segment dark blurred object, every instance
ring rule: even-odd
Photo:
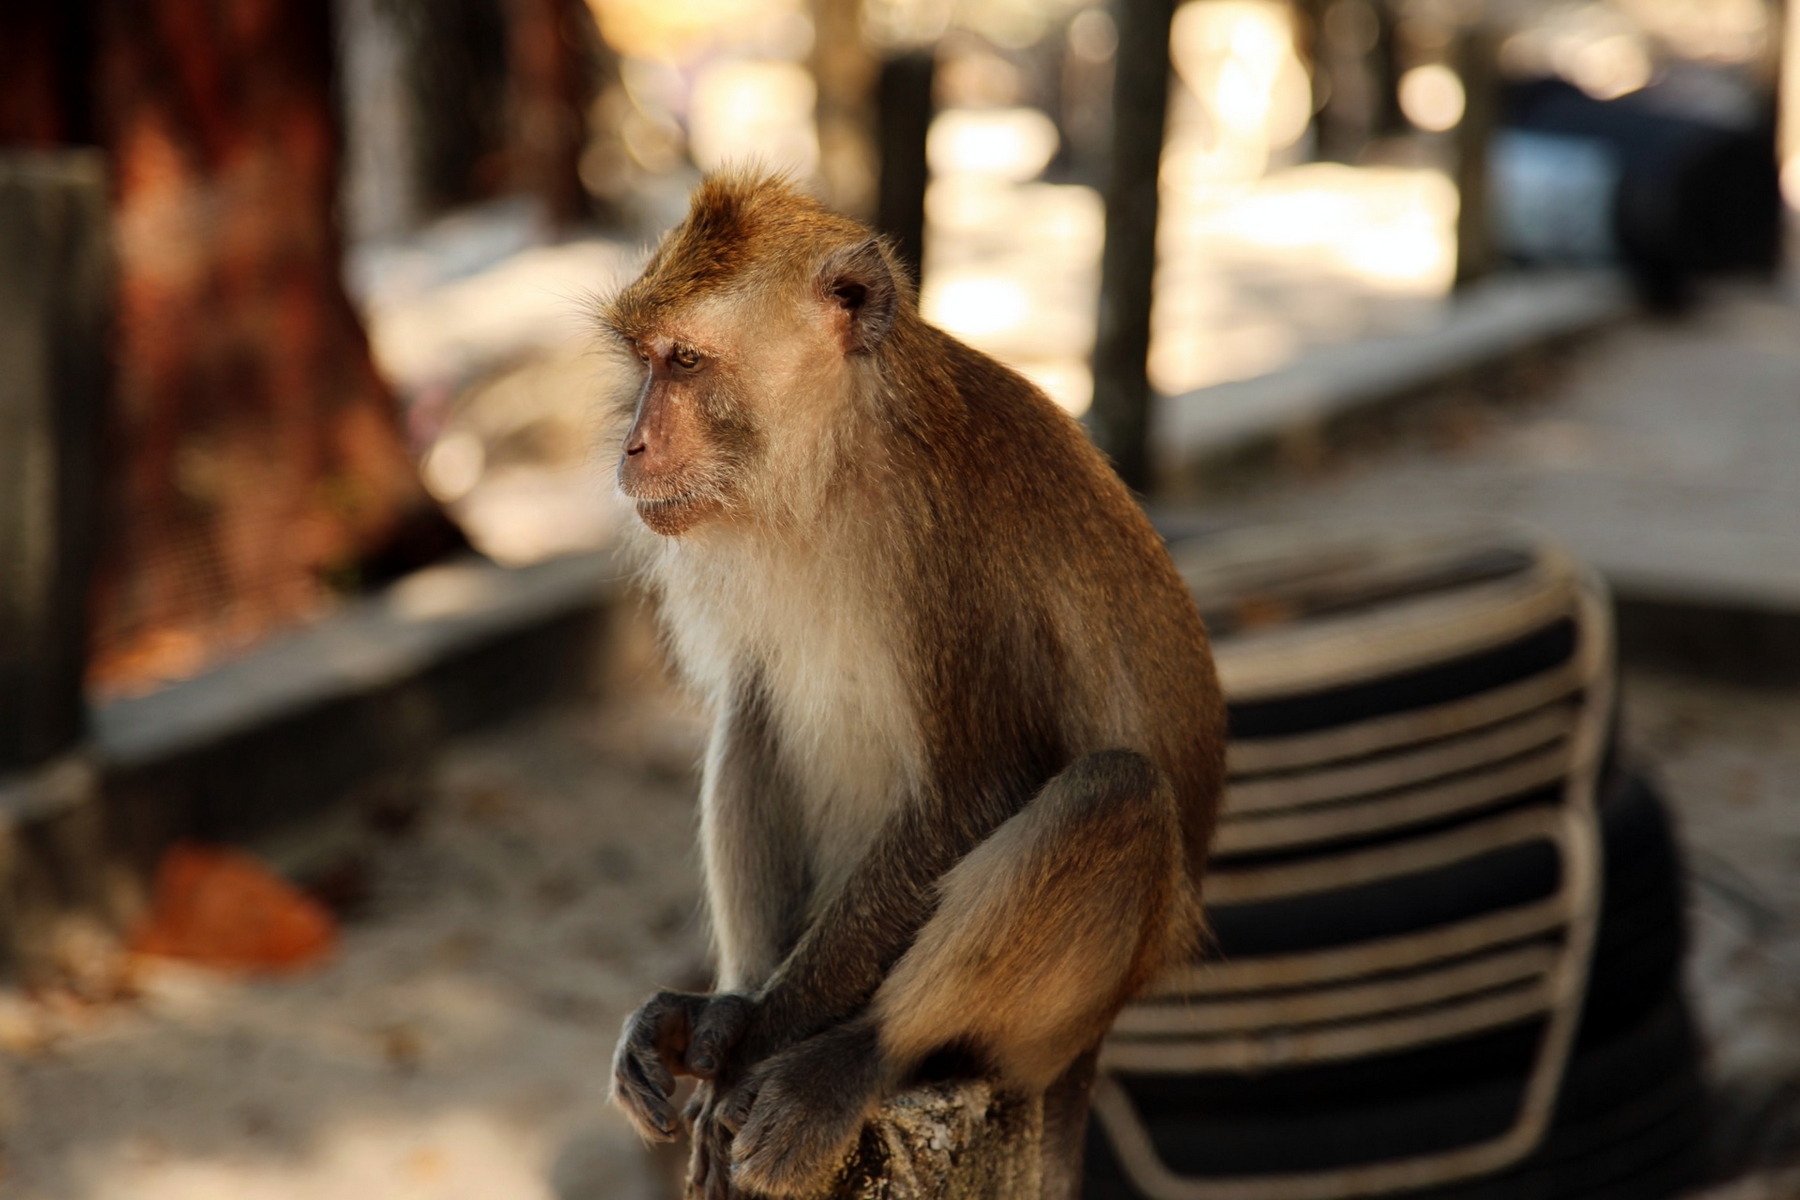
[[[413,101],[414,150],[422,198],[429,212],[498,194],[505,181],[506,104],[509,46],[501,0],[388,0],[388,7],[400,25],[406,48],[406,69]]]
[[[57,58],[58,70],[88,70],[81,84],[93,98],[91,130],[111,164],[118,269],[117,348],[108,424],[90,678],[127,691],[191,672],[218,653],[318,611],[332,585],[356,585],[376,559],[388,571],[460,540],[423,488],[404,443],[393,397],[376,372],[358,319],[343,288],[337,224],[339,145],[333,103],[333,45],[328,6],[285,0],[246,8],[220,0],[94,0],[44,24],[81,30],[88,41]],[[4,131],[18,144],[67,135],[90,116],[76,114],[63,121]],[[40,47],[0,41],[0,78],[37,70],[24,59]],[[24,7],[40,14],[64,8],[46,1]],[[53,102],[70,91],[60,85],[44,93]]]
[[[586,140],[586,112],[595,95],[600,48],[593,20],[583,0],[377,0],[403,39],[411,103],[410,124],[420,197],[427,214],[520,190],[539,198],[553,223],[565,225],[589,216],[589,202],[580,177],[580,161]]]
[[[579,171],[587,139],[585,115],[597,91],[601,49],[594,20],[584,0],[510,0],[510,69],[514,139],[513,184],[543,201],[553,223],[566,226],[590,215],[590,202]]]
[[[1356,164],[1373,141],[1405,130],[1397,96],[1399,64],[1395,16],[1385,0],[1299,0],[1297,11],[1301,50],[1310,62],[1317,109],[1315,120],[1317,155],[1325,160]]]
[[[892,56],[882,63],[878,87],[878,144],[880,163],[876,227],[893,241],[915,284],[922,278],[925,214],[925,192],[929,177],[926,152],[927,134],[933,114],[934,53],[928,49]]]
[[[1691,1179],[1704,1154],[1705,1106],[1691,1026],[1677,990],[1683,938],[1679,863],[1661,799],[1615,763],[1610,617],[1602,585],[1554,548],[1511,539],[1260,531],[1173,547],[1208,621],[1231,715],[1227,792],[1207,881],[1212,947],[1121,1014],[1105,1046],[1085,1194],[1092,1200],[1257,1197],[1278,1200],[1389,1196],[1415,1199],[1665,1197]]]
[[[1779,258],[1782,207],[1772,119],[1736,126],[1655,108],[1651,92],[1609,101],[1596,100],[1561,80],[1537,80],[1508,88],[1503,122],[1508,129],[1571,140],[1564,148],[1579,151],[1583,140],[1598,157],[1595,172],[1604,175],[1606,162],[1616,163],[1617,183],[1605,199],[1618,255],[1638,279],[1651,301],[1679,303],[1694,275],[1713,271],[1774,268]]]
[[[97,451],[107,388],[112,281],[106,169],[98,150],[0,152],[0,380],[0,774],[37,765],[70,748],[83,734],[88,591],[97,526]]]
[[[1609,778],[1600,803],[1606,873],[1600,917],[1578,1037],[1559,1084],[1556,1113],[1537,1148],[1504,1171],[1437,1188],[1386,1193],[1409,1200],[1494,1200],[1523,1194],[1550,1200],[1641,1200],[1673,1194],[1705,1171],[1708,1122],[1696,1035],[1678,987],[1685,935],[1680,865],[1666,804],[1644,780],[1621,772]],[[1529,1023],[1481,1035],[1347,1061],[1244,1074],[1137,1077],[1126,1084],[1146,1111],[1153,1142],[1175,1168],[1206,1176],[1265,1176],[1306,1166],[1325,1171],[1375,1160],[1455,1150],[1503,1131],[1520,1099],[1542,1028]],[[1369,930],[1409,928],[1453,910],[1505,903],[1524,891],[1547,891],[1546,866],[1518,849],[1463,873],[1439,872],[1427,888],[1370,906],[1321,899],[1313,913],[1274,913],[1220,933],[1222,955],[1255,953],[1332,929],[1339,938],[1360,919]],[[1090,1132],[1088,1200],[1122,1200],[1157,1193],[1134,1184],[1098,1126]]]
[[[0,6],[0,82],[0,145],[50,146],[91,144],[95,139],[93,113],[91,12],[86,4],[14,0]]]
[[[181,843],[168,849],[157,869],[150,915],[131,937],[130,948],[137,954],[179,959],[221,969],[249,971],[289,971],[314,965],[329,955],[336,946],[336,926],[329,912],[315,899],[286,882],[248,854],[232,849]]]
[[[1490,149],[1499,115],[1500,95],[1498,54],[1501,37],[1488,25],[1476,24],[1464,30],[1456,46],[1457,73],[1463,85],[1465,100],[1462,116],[1455,127],[1456,155],[1456,181],[1458,193],[1456,282],[1463,285],[1491,272],[1497,259],[1491,212]]]
[[[1170,27],[1174,8],[1172,0],[1114,0],[1110,6],[1117,37],[1112,106],[1112,153],[1105,190],[1105,223],[1096,342],[1093,358],[1094,394],[1087,420],[1096,442],[1127,486],[1142,494],[1151,486],[1151,466],[1148,445],[1150,388],[1147,371],[1160,171],[1168,101]]]
[[[1059,92],[1059,125],[1063,136],[1059,154],[1065,157],[1067,178],[1072,182],[1103,189],[1106,178],[1111,139],[1110,114],[1118,36],[1114,20],[1104,7],[1093,7],[1078,11],[1067,26]]]

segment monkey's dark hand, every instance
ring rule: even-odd
[[[730,1053],[743,1034],[751,1012],[751,1001],[744,996],[728,993],[709,995],[660,991],[637,1010],[625,1023],[613,1062],[613,1098],[646,1140],[672,1141],[680,1131],[673,1100],[677,1074],[712,1079],[725,1069]]]
[[[885,1073],[874,1023],[857,1019],[806,1040],[752,1067],[745,1078],[714,1104],[718,1118],[730,1132],[731,1182],[748,1193],[775,1197],[815,1195],[825,1188],[854,1146],[871,1106],[881,1097]]]

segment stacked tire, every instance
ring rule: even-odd
[[[1177,545],[1174,552],[1207,617],[1231,713],[1230,782],[1207,884],[1211,945],[1120,1017],[1102,1052],[1083,1192],[1091,1200],[1302,1200],[1384,1195],[1419,1200],[1666,1196],[1696,1176],[1704,1149],[1705,1109],[1693,1032],[1677,986],[1683,941],[1677,854],[1661,799],[1613,753],[1613,667],[1609,606],[1598,582],[1554,548],[1519,539],[1293,534]]]

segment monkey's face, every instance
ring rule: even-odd
[[[785,189],[764,189],[751,198],[728,179],[702,185],[689,218],[665,239],[640,277],[606,305],[602,324],[642,366],[618,465],[618,484],[648,528],[667,537],[750,519],[761,525],[809,528],[854,439],[840,437],[874,371],[873,356],[896,320],[899,293],[886,251],[866,230]]]
[[[687,320],[648,332],[627,342],[644,368],[631,423],[623,442],[618,469],[619,488],[632,500],[646,527],[659,534],[672,537],[742,507],[744,478],[758,454],[762,437],[740,387],[740,357],[715,325]]]
[[[665,536],[683,535],[700,527],[750,518],[773,524],[800,517],[828,474],[827,449],[845,418],[852,372],[842,304],[809,282],[803,286],[776,286],[706,298],[626,339],[643,372],[619,462],[618,483],[648,529]]]

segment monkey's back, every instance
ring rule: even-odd
[[[901,460],[895,479],[927,481],[909,495],[907,607],[911,610],[922,714],[949,752],[936,768],[941,779],[967,779],[1014,795],[1033,790],[1079,755],[1111,747],[1141,751],[1162,767],[1174,787],[1192,879],[1198,881],[1223,786],[1225,719],[1206,634],[1193,599],[1144,513],[1079,426],[1025,378],[923,323],[898,332],[897,356],[914,337],[926,340],[916,358],[946,366],[904,380],[906,411],[894,413],[890,443]]]

